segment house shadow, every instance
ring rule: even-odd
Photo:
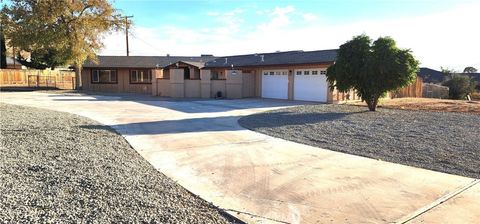
[[[274,113],[257,114],[244,117],[240,116],[209,117],[205,118],[193,118],[177,120],[168,120],[145,122],[138,122],[108,126],[100,125],[84,125],[79,127],[86,129],[105,130],[110,130],[110,127],[114,129],[121,134],[126,135],[144,135],[167,134],[205,132],[234,131],[249,129],[265,128],[271,128],[290,125],[305,125],[323,122],[338,120],[352,113],[319,113],[295,114],[284,112],[272,112]]]
[[[125,101],[130,101],[151,106],[159,107],[186,113],[199,113],[220,112],[224,112],[241,109],[254,109],[291,106],[310,104],[316,104],[311,102],[303,102],[283,100],[266,99],[256,98],[230,99],[211,99],[189,98],[179,98],[159,97],[137,94],[104,94],[100,95],[91,93],[83,93],[77,96],[65,94],[66,95],[50,95],[54,101],[72,102],[77,101],[91,101],[102,102]]]
[[[98,130],[110,130],[110,127],[114,129],[121,134],[126,135],[144,135],[167,134],[183,133],[204,132],[230,131],[241,130],[244,130],[236,121],[240,118],[237,116],[228,116],[224,117],[204,118],[196,118],[177,120],[168,120],[145,122],[139,122],[107,126],[105,125],[85,125],[79,126],[80,128]]]

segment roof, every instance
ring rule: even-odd
[[[445,74],[440,71],[424,67],[422,67],[418,73],[416,74],[422,78],[424,83],[441,83],[444,81],[445,75]]]
[[[271,65],[285,65],[308,64],[327,63],[331,63],[335,61],[337,54],[337,50],[333,49],[333,50],[305,51],[289,51],[285,52],[265,53],[261,53],[244,55],[230,56],[220,57],[206,63],[205,64],[205,68],[213,68],[232,67],[232,65],[235,67],[260,66]]]
[[[472,79],[478,83],[476,84],[480,86],[480,73],[462,73],[469,76],[470,76]]]
[[[207,56],[196,57],[194,56],[98,56],[98,64],[91,61],[86,61],[82,67],[89,68],[108,68],[106,67],[115,68],[149,68],[164,67],[171,64],[179,61],[183,61],[193,63],[197,63],[209,61],[214,59],[215,57],[209,55]]]
[[[206,62],[202,62],[188,61],[177,61],[172,63],[171,63],[163,67],[164,68],[168,68],[166,67],[172,66],[177,63],[182,63],[190,65],[201,69],[202,68],[204,67],[205,63]]]

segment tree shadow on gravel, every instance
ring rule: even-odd
[[[368,113],[368,111],[346,112],[336,112],[314,113],[299,113],[285,112],[276,112],[255,114],[243,117],[238,121],[241,126],[247,127],[250,129],[267,128],[271,128],[292,125],[301,125],[318,123],[323,122],[328,122],[337,120],[341,120],[346,117],[350,115],[362,113]]]

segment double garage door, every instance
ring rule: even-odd
[[[310,101],[323,102],[327,102],[328,85],[326,79],[326,69],[322,69],[297,69],[293,70],[294,81],[293,90],[293,99],[296,100]],[[266,98],[283,99],[288,99],[288,70],[264,70],[262,73],[262,97]]]

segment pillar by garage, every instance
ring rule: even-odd
[[[184,84],[184,69],[170,69],[170,85],[171,89],[170,93],[171,97],[177,98],[181,98],[185,97]]]
[[[227,70],[226,73],[226,97],[229,98],[235,99],[240,98],[242,98],[243,80],[243,75],[241,70]]]
[[[211,71],[209,70],[200,70],[200,78],[201,98],[210,98],[211,92]]]

